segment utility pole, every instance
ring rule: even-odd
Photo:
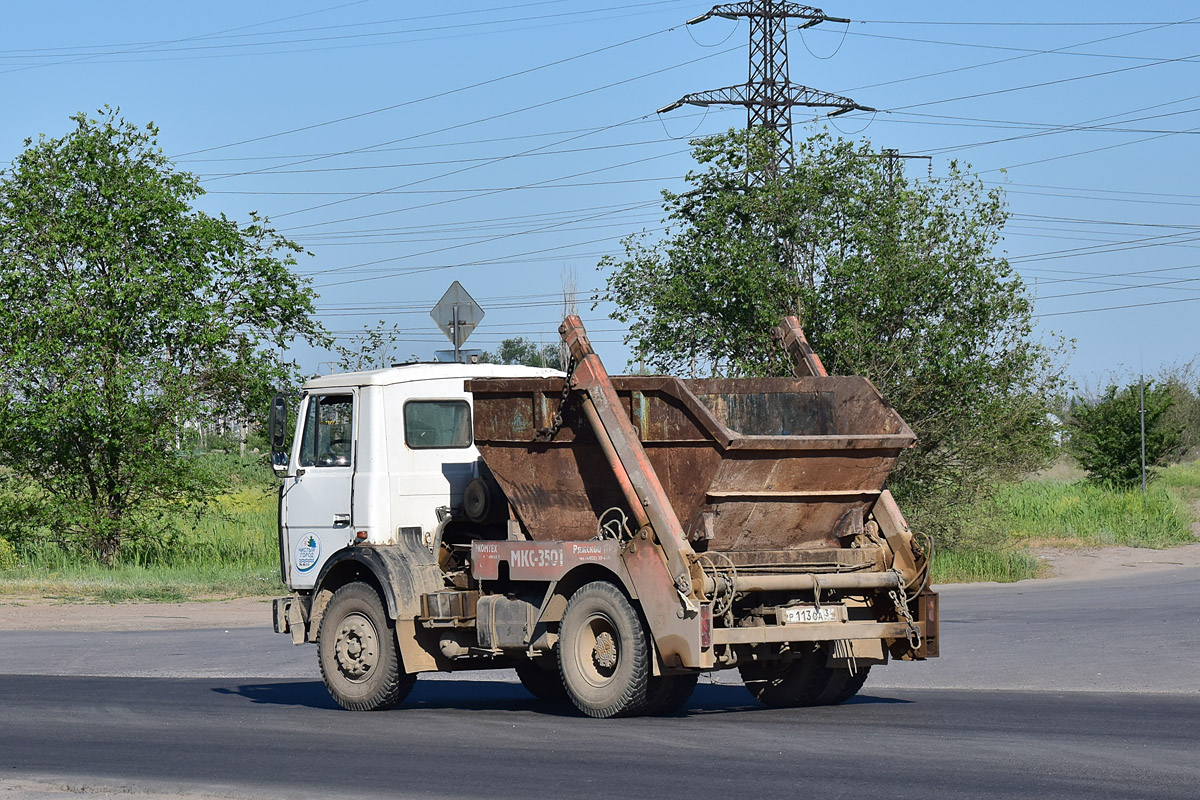
[[[895,187],[897,178],[900,172],[900,161],[906,159],[923,159],[927,161],[931,177],[932,169],[932,157],[925,155],[918,155],[904,154],[900,153],[898,149],[892,148],[883,148],[882,155],[886,161],[886,167],[890,190],[895,194]]]
[[[837,116],[853,110],[875,111],[848,98],[789,82],[787,55],[787,24],[790,19],[805,20],[798,28],[805,29],[826,21],[849,23],[849,19],[830,17],[819,9],[779,0],[752,0],[748,2],[720,4],[686,23],[692,25],[717,17],[733,20],[747,18],[750,22],[749,55],[749,75],[746,83],[707,91],[688,94],[658,111],[665,113],[685,105],[705,107],[713,105],[739,105],[747,108],[747,128],[766,127],[778,135],[778,156],[767,174],[748,174],[749,181],[756,183],[792,168],[792,126],[791,109],[797,106],[835,109],[829,116]]]
[[[1146,499],[1147,485],[1146,477],[1145,430],[1144,378],[1144,372],[1141,372],[1139,378],[1139,408],[1141,432],[1141,483],[1144,504]]]

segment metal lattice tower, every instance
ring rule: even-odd
[[[759,126],[774,130],[779,138],[779,155],[774,170],[792,169],[792,128],[791,109],[796,106],[834,109],[832,117],[854,110],[875,111],[848,98],[791,83],[788,74],[787,45],[787,26],[790,19],[804,19],[801,29],[811,27],[825,21],[850,23],[848,19],[829,17],[821,9],[775,0],[754,0],[720,5],[686,23],[692,25],[716,17],[734,20],[748,17],[750,24],[748,81],[744,84],[689,94],[658,111],[664,113],[683,106],[739,105],[747,107],[747,128]]]

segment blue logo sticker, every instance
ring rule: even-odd
[[[306,572],[310,570],[315,566],[319,559],[320,553],[320,543],[316,536],[310,533],[305,535],[301,540],[297,547],[295,564],[298,572]]]

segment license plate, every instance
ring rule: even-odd
[[[778,608],[779,617],[783,624],[837,622],[840,618],[838,612],[839,606],[790,606]]]

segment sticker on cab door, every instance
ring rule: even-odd
[[[296,557],[295,561],[296,567],[299,572],[305,572],[312,569],[319,560],[320,552],[320,544],[318,539],[312,534],[308,534],[302,538],[296,549]]]

